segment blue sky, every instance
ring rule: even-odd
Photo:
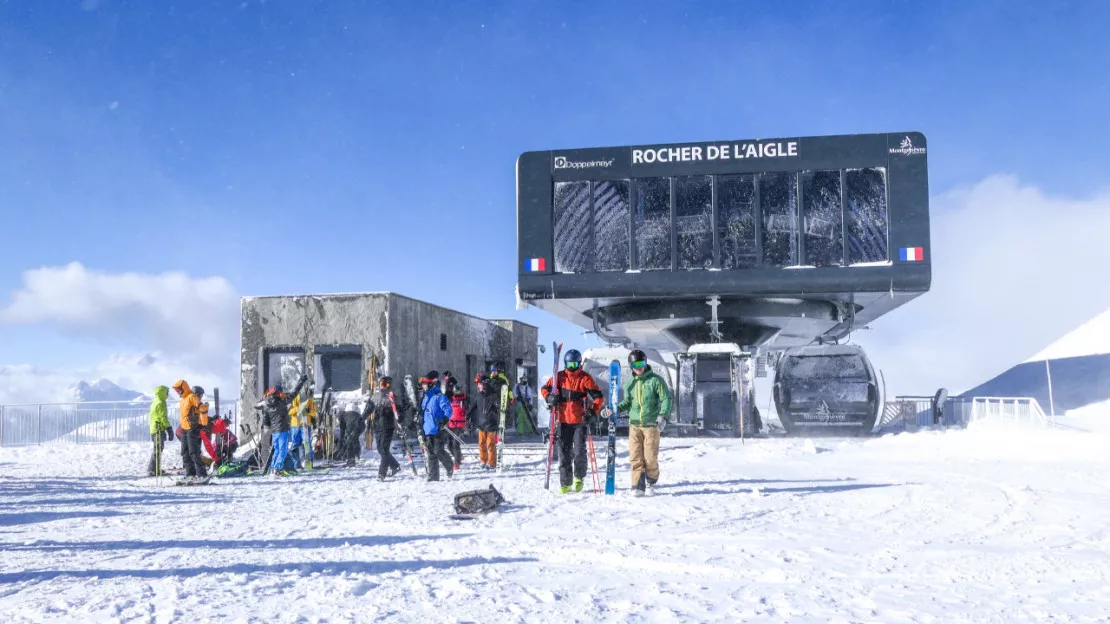
[[[975,184],[994,174],[1011,174],[1045,194],[1084,198],[1107,188],[1110,97],[1109,3],[982,2],[716,3],[392,3],[281,1],[145,3],[89,0],[82,2],[0,2],[0,203],[7,235],[0,247],[0,305],[23,284],[23,271],[75,262],[105,274],[183,271],[193,277],[222,276],[242,295],[391,290],[488,317],[513,317],[542,326],[544,343],[556,338],[576,342],[570,326],[537,310],[515,311],[513,292],[516,277],[514,167],[517,154],[535,149],[920,129],[929,137],[930,186],[934,194]],[[139,338],[110,337],[45,316],[38,322],[0,324],[0,363],[75,367],[116,352],[152,349]]]

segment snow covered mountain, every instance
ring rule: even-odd
[[[1110,400],[1110,310],[1107,310],[1057,340],[1024,362],[965,392],[964,396],[1029,397],[1036,398],[1046,412],[1050,411],[1049,376],[1052,384],[1052,404],[1057,414],[1073,409]]]
[[[109,380],[103,378],[91,384],[85,381],[81,381],[68,387],[66,391],[68,399],[78,402],[102,402],[106,401],[119,402],[131,402],[151,399],[139,392],[123,388]]]

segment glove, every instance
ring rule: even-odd
[[[307,382],[308,378],[308,375],[303,373],[299,380],[300,384],[301,383]]]
[[[164,441],[168,442],[173,440],[173,433],[171,428],[167,428],[162,431],[162,436]]]
[[[552,394],[547,397],[546,401],[548,406],[551,407],[561,404],[565,402],[564,398],[560,396]]]
[[[606,407],[602,409],[599,413],[600,416],[604,418],[608,418],[613,414],[612,410]]]

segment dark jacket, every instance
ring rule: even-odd
[[[341,440],[347,441],[358,438],[365,430],[365,421],[359,412],[352,411],[345,411],[340,414],[340,436]]]
[[[389,396],[390,391],[379,390],[368,403],[364,412],[365,416],[373,415],[372,426],[373,431],[377,433],[395,432],[397,416],[395,416]],[[411,406],[405,394],[394,392],[393,400],[396,404],[397,412],[403,424],[409,422]]]
[[[289,407],[287,399],[285,395],[281,393],[277,393],[266,397],[262,402],[262,427],[270,429],[272,433],[277,433],[289,431],[291,427],[290,422]]]
[[[475,406],[476,414],[475,418],[477,429],[486,432],[495,432],[499,430],[500,410],[500,389],[491,384],[484,385],[485,391],[477,390]]]

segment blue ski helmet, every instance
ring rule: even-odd
[[[573,370],[580,368],[582,360],[582,355],[577,349],[569,349],[564,356],[564,362],[567,368]]]

